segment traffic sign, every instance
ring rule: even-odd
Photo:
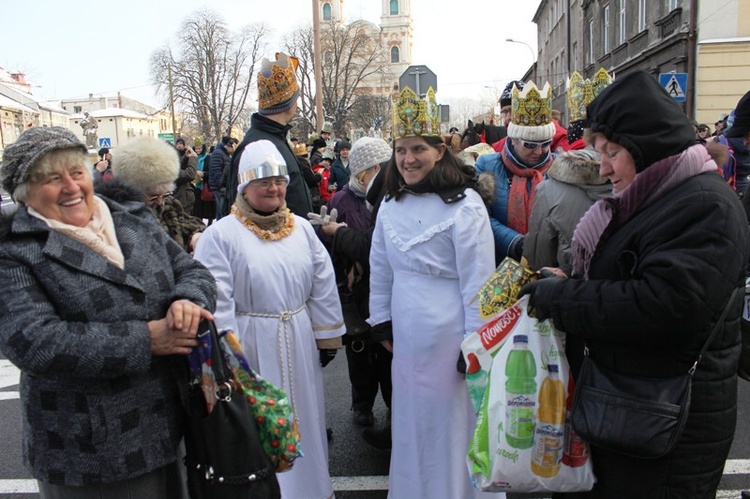
[[[661,73],[659,77],[660,84],[676,102],[683,102],[686,100],[687,82],[687,73]]]
[[[111,148],[111,142],[110,138],[106,137],[101,137],[99,138],[98,139],[98,144],[100,149],[103,148]]]
[[[427,67],[423,65],[413,66],[409,66],[399,78],[399,88],[402,89],[406,86],[408,86],[414,90],[420,97],[426,94],[429,87],[432,87],[435,92],[437,92],[437,75]]]

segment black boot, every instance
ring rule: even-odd
[[[390,450],[392,447],[391,426],[389,425],[382,429],[368,428],[364,428],[362,435],[366,442],[377,449],[386,450]]]

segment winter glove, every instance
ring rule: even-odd
[[[551,317],[551,304],[548,297],[555,295],[553,288],[566,279],[558,277],[550,277],[541,279],[525,284],[520,290],[518,296],[519,299],[525,295],[529,295],[529,307],[531,312],[539,321],[543,321]]]
[[[465,375],[467,370],[467,365],[464,357],[462,351],[459,351],[459,355],[458,360],[456,366],[458,373],[463,374]]]
[[[337,351],[336,349],[320,349],[319,352],[321,367],[325,367],[335,358]]]
[[[525,236],[519,235],[514,238],[509,246],[508,252],[508,256],[515,260],[520,262],[523,254],[523,251]]]
[[[320,214],[312,213],[312,212],[307,214],[309,222],[313,225],[325,225],[331,222],[336,222],[338,214],[336,208],[331,210],[330,214],[328,214],[326,205],[323,205],[320,210]]]
[[[371,327],[370,332],[372,339],[379,342],[386,341],[393,341],[392,323],[391,321],[387,321]]]

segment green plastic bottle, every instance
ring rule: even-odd
[[[533,355],[528,349],[528,335],[516,335],[513,339],[513,348],[507,357],[505,369],[506,381],[505,387],[506,397],[506,408],[505,429],[506,441],[512,448],[525,449],[532,447],[534,438],[537,385],[536,380],[536,367]]]

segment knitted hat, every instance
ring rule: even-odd
[[[321,138],[318,138],[313,141],[313,150],[316,150],[320,148],[324,148],[328,146],[325,140]]]
[[[33,127],[24,131],[14,143],[6,147],[4,151],[2,163],[0,163],[0,180],[4,189],[12,195],[18,186],[29,181],[30,174],[40,158],[46,154],[54,151],[66,149],[79,149],[82,153],[87,154],[87,147],[80,142],[73,132],[64,127]]]
[[[118,148],[117,155],[113,158],[112,167],[113,176],[138,188],[146,193],[150,193],[161,188],[172,184],[178,177],[180,170],[180,165],[177,150],[168,143],[148,136],[141,136],[129,140]]]
[[[555,136],[556,128],[551,118],[552,94],[550,84],[546,83],[540,91],[532,81],[529,81],[520,92],[517,87],[512,90],[512,116],[507,131],[507,136],[514,139],[520,139],[539,142],[550,140]]]
[[[636,171],[640,172],[657,161],[681,152],[695,143],[695,134],[690,121],[680,107],[666,92],[652,75],[644,71],[636,71],[619,77],[599,94],[587,107],[587,114],[592,132],[601,133],[609,140],[623,146],[632,155],[636,165]]]
[[[282,53],[276,53],[276,63],[264,58],[261,64],[261,68],[258,74],[259,114],[264,115],[269,115],[281,113],[290,109],[299,96],[300,90],[295,73],[298,63],[297,59]]]
[[[247,144],[239,159],[237,191],[239,195],[251,181],[271,177],[284,176],[289,179],[287,168],[286,164],[281,154],[273,143],[268,140],[261,140]]]
[[[500,100],[500,106],[504,107],[512,104],[512,92],[514,85],[521,91],[524,87],[524,83],[521,81],[510,81],[506,86],[501,95]]]
[[[743,137],[746,133],[750,132],[750,90],[739,101],[734,111],[734,118],[730,127],[724,134],[727,138]]]
[[[351,177],[355,178],[364,171],[379,164],[390,160],[392,153],[392,149],[385,140],[379,138],[363,137],[354,142],[349,157],[349,166]]]

